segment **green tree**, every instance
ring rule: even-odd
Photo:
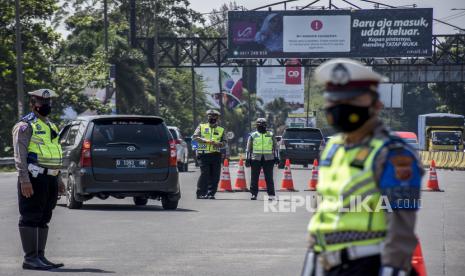
[[[49,71],[50,63],[50,59],[58,43],[59,35],[47,23],[51,18],[57,7],[58,0],[21,0],[20,15],[22,27],[22,42],[24,65],[24,91],[29,91],[50,86],[51,80],[51,74]],[[3,127],[0,131],[0,156],[11,156],[12,152],[11,129],[18,120],[17,116],[16,85],[15,18],[15,2],[10,0],[0,0],[0,106],[2,109],[2,116],[0,116],[0,122]],[[27,98],[26,96],[25,112],[28,112]]]
[[[109,46],[108,63],[116,66],[116,86],[117,112],[123,114],[153,114],[155,107],[154,85],[153,81],[154,76],[152,56],[148,47],[138,48],[131,48],[129,44],[129,0],[109,0]],[[64,63],[93,64],[96,77],[102,74],[97,74],[96,70],[107,70],[107,68],[94,60],[97,53],[103,53],[103,19],[101,1],[69,0],[67,6],[63,6],[59,16],[71,33],[63,44],[58,59]],[[164,0],[160,1],[136,1],[136,16],[137,36],[151,38],[154,33],[154,13],[157,8],[157,21],[160,36],[178,36],[187,35],[194,27],[194,23],[202,21],[200,14],[189,8],[189,2],[185,0]],[[160,69],[160,115],[166,119],[167,123],[179,126],[185,135],[190,135],[192,131],[192,117],[191,72],[181,69]],[[201,93],[197,93],[198,115],[205,109],[205,98]],[[73,15],[66,14],[69,6],[76,11]],[[101,85],[100,78],[92,83]],[[194,77],[198,83],[198,77]]]

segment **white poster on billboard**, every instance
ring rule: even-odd
[[[242,74],[242,67],[225,67],[221,69],[221,87],[223,94],[223,106],[230,109],[234,108],[242,104],[243,93]],[[220,71],[214,67],[201,67],[195,68],[195,72],[200,76],[202,83],[204,92],[206,93],[207,101],[213,108],[219,108],[220,91],[219,84],[219,75]]]
[[[284,32],[283,40],[283,52],[290,52],[350,52],[351,17],[347,15],[334,15],[330,16],[283,16],[283,23]]]
[[[82,93],[90,99],[96,99],[102,103],[110,104],[111,110],[111,114],[116,114],[116,92],[115,90],[109,95],[106,94],[106,88],[100,88],[86,87]],[[72,107],[68,106],[63,111],[61,118],[65,120],[70,120],[74,119],[79,116],[95,115],[99,114],[94,110],[86,110],[83,112],[78,114]]]
[[[293,112],[303,112],[304,108],[304,67],[257,67],[257,96],[262,99],[264,106],[278,98],[282,98],[293,108]],[[272,64],[276,61],[274,61],[268,64]]]
[[[402,105],[403,85],[399,83],[381,83],[378,87],[381,102],[383,103],[385,108],[402,108]]]

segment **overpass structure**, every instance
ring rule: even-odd
[[[227,38],[221,37],[158,37],[157,42],[157,52],[155,56],[154,38],[139,38],[138,43],[149,58],[149,62],[153,67],[156,56],[159,68],[184,68],[207,67],[229,67],[233,66],[254,67],[296,66],[297,64],[310,69],[317,66],[326,60],[321,58],[303,59],[298,59],[299,63],[293,62],[289,64],[288,59],[276,59],[278,63],[271,63],[266,59],[228,59]],[[465,34],[456,34],[452,35],[433,35],[431,44],[432,50],[432,56],[427,58],[421,57],[389,58],[360,58],[359,60],[375,69],[389,78],[391,82],[400,83],[430,83],[453,82],[465,82]]]

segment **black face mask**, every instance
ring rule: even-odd
[[[265,133],[266,131],[266,126],[262,125],[258,125],[257,127],[257,131],[260,133]]]
[[[208,118],[208,122],[211,124],[216,124],[217,120],[216,118]]]
[[[325,109],[328,122],[334,128],[339,131],[348,133],[356,130],[360,128],[365,122],[369,120],[371,116],[370,107],[363,107],[351,105],[344,104],[340,104]]]
[[[44,104],[38,107],[36,105],[35,110],[36,111],[40,114],[40,115],[46,117],[44,116],[48,116],[51,112],[51,105],[49,104]]]

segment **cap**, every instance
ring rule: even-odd
[[[261,124],[265,123],[266,125],[267,122],[265,118],[259,118],[256,120],[256,124]]]
[[[205,113],[208,115],[217,115],[219,116],[220,114],[221,113],[216,110],[212,109],[209,110]]]
[[[349,99],[371,91],[377,93],[378,84],[383,81],[387,81],[387,78],[386,78],[372,70],[371,68],[364,65],[357,61],[344,58],[337,58],[325,62],[316,68],[315,73],[316,80],[326,86],[326,90],[324,94],[324,98],[331,100],[338,100]]]
[[[34,96],[46,99],[52,98],[57,96],[55,92],[49,89],[39,89],[34,91],[28,92],[28,95],[33,96]]]

